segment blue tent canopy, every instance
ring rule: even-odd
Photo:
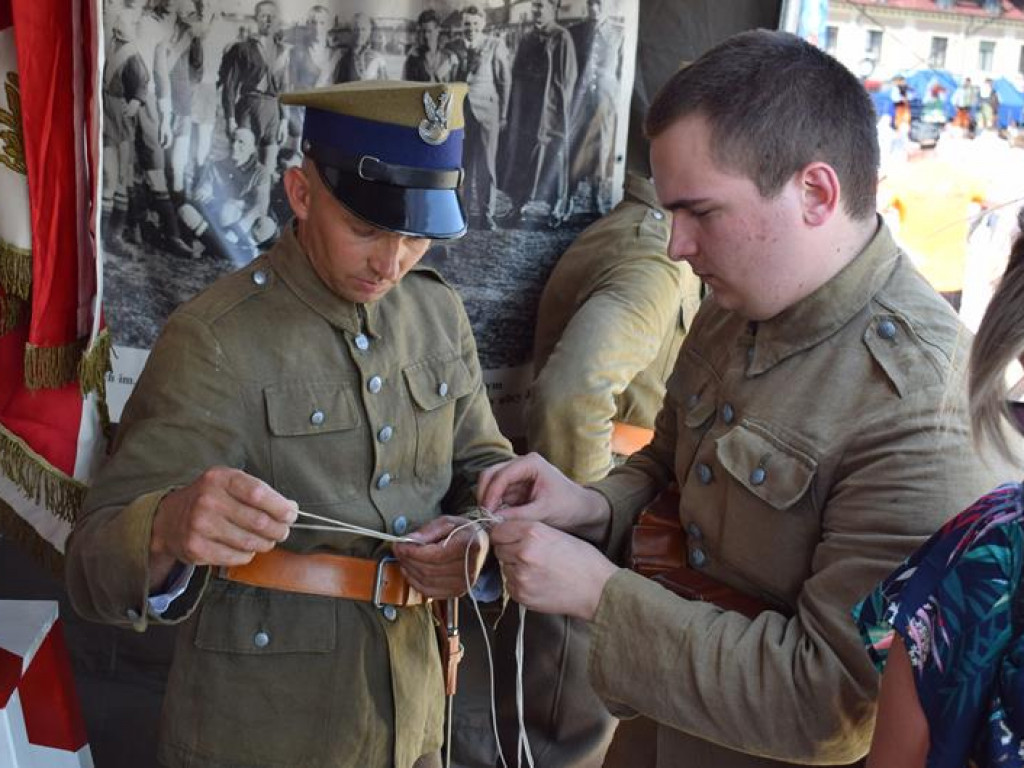
[[[950,102],[951,98],[959,83],[958,79],[948,70],[940,69],[922,69],[903,73],[905,78],[914,95],[914,100],[922,102],[927,100],[934,85],[939,83],[945,90],[944,98],[946,115],[949,119],[957,112]]]
[[[1006,127],[1011,124],[1020,124],[1024,107],[1024,96],[1006,77],[1001,77],[994,81],[993,86],[999,98],[1000,102],[998,120],[999,127]]]

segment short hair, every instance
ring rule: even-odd
[[[875,112],[871,99],[856,77],[835,59],[792,34],[764,29],[735,34],[674,74],[660,90],[647,112],[645,135],[652,140],[677,121],[692,114],[702,116],[710,126],[712,156],[719,167],[741,172],[754,182],[763,198],[775,197],[798,170],[817,160],[830,164],[840,180],[844,210],[852,219],[863,220],[875,214],[879,154]]]
[[[1005,271],[980,323],[971,350],[969,369],[969,407],[973,434],[976,444],[990,443],[1001,456],[1012,461],[1015,459],[1004,429],[1010,415],[1005,404],[1008,395],[1005,374],[1008,366],[1024,354],[1024,232],[1018,234],[1012,246]],[[1017,215],[1018,228],[1024,229],[1024,208]]]
[[[275,10],[279,10],[276,0],[259,0],[254,7],[254,15],[259,14],[259,9],[265,6],[272,6]]]
[[[464,9],[462,13],[462,17],[470,16],[483,17],[484,15],[477,6],[473,5],[469,5]]]
[[[420,13],[417,19],[417,24],[421,26],[431,22],[440,25],[439,15],[432,9],[427,9]]]

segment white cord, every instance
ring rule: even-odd
[[[520,755],[524,753],[529,767],[534,768],[534,762],[525,724],[523,675],[524,667],[524,648],[526,609],[521,603],[519,609],[519,623],[517,635],[515,654],[517,668],[516,687],[516,702],[519,731],[517,749],[517,765],[521,766]]]
[[[290,528],[311,530],[332,531],[362,536],[393,543],[406,543],[419,544],[423,542],[404,536],[396,536],[386,533],[369,529],[353,524],[298,510],[298,516],[320,521],[326,525],[298,523],[293,523]]]

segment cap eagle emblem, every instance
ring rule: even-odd
[[[439,95],[436,105],[429,91],[423,92],[423,101],[426,118],[419,123],[418,130],[419,136],[425,143],[436,146],[445,142],[449,135],[448,123],[452,107],[450,91],[446,90]]]

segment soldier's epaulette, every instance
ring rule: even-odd
[[[208,321],[214,321],[251,298],[266,292],[278,278],[266,257],[262,255],[243,268],[219,279],[181,307],[182,310]]]
[[[432,267],[422,264],[418,264],[410,270],[410,275],[417,275],[433,279],[454,291],[455,289],[437,270]]]

